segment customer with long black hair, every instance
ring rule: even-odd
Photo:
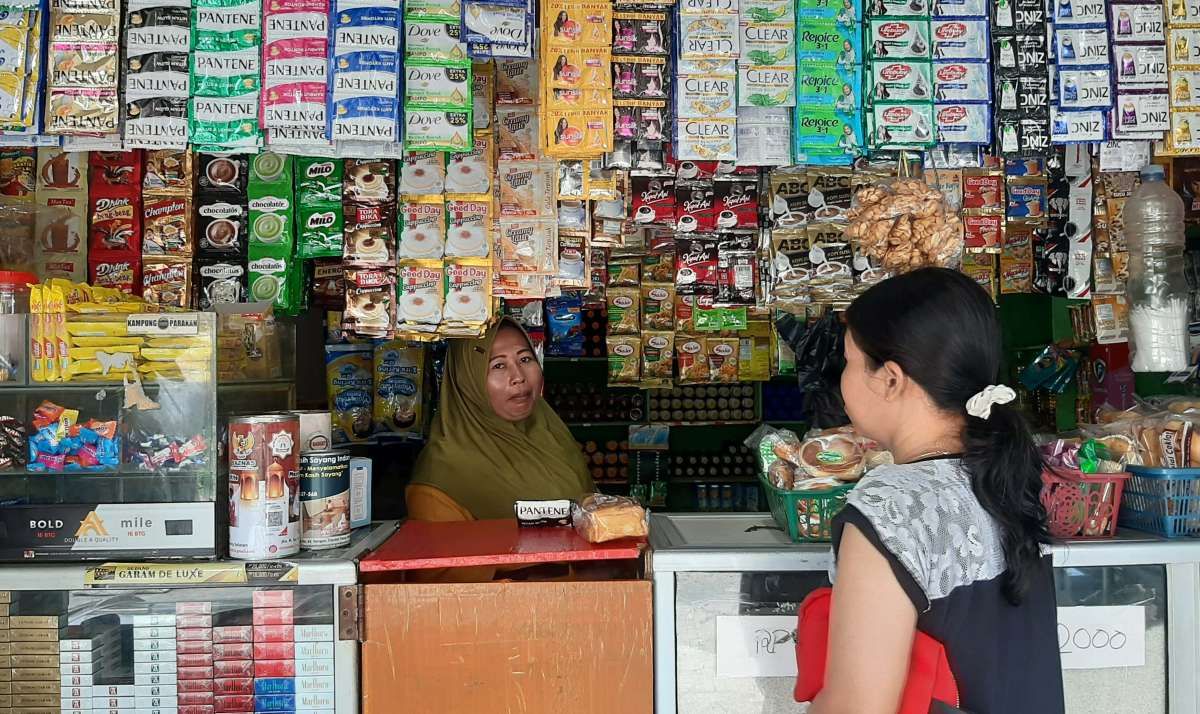
[[[862,294],[846,312],[845,367],[840,383],[846,411],[858,432],[881,443],[894,454],[896,465],[876,469],[855,488],[833,526],[836,564],[824,685],[809,714],[895,714],[909,675],[910,656],[918,631],[942,644],[961,699],[951,704],[973,714],[1061,714],[1064,710],[1051,559],[1041,548],[1049,542],[1040,494],[1042,462],[1023,417],[1009,404],[1016,395],[1000,382],[1000,333],[995,309],[985,291],[969,278],[951,270],[927,268],[886,280]]]

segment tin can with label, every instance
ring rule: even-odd
[[[259,560],[286,557],[298,553],[300,536],[299,419],[294,414],[232,417],[228,430],[229,486],[230,556],[234,558]]]
[[[349,470],[351,458],[347,450],[307,451],[300,455],[300,483],[302,522],[300,544],[303,549],[319,550],[343,547],[349,543],[351,527]]]
[[[329,449],[332,444],[331,413],[327,411],[310,410],[312,411],[295,411],[289,412],[298,416],[300,433],[300,452],[321,451]]]

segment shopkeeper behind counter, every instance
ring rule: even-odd
[[[419,456],[406,495],[409,517],[416,520],[441,521],[513,518],[516,500],[557,499],[578,499],[594,490],[581,450],[565,424],[542,397],[543,372],[525,330],[507,318],[494,325],[480,340],[449,340],[439,407],[428,443]]]

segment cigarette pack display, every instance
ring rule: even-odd
[[[176,661],[179,667],[209,667],[213,665],[214,659],[212,653],[203,653],[199,654],[178,654]]]
[[[136,697],[135,702],[136,708],[140,709],[169,708],[177,706],[176,699],[173,696],[169,697]]]
[[[212,614],[196,614],[194,615],[180,615],[176,616],[176,626],[180,628],[212,628]]]
[[[100,641],[97,639],[63,639],[59,641],[59,651],[65,652],[72,651],[91,651],[99,645]]]
[[[232,661],[218,661],[214,663],[213,672],[216,679],[225,678],[254,677],[254,662],[247,660],[234,660]]]
[[[188,641],[179,641],[177,644],[177,654],[208,654],[212,652],[213,642],[206,640],[190,640]]]
[[[295,655],[296,659],[332,659],[334,656],[334,647],[332,642],[297,642],[295,648]]]
[[[330,659],[310,659],[306,660],[297,660],[297,676],[307,677],[330,676],[334,675],[334,660]]]
[[[159,651],[134,651],[134,663],[153,662],[174,662],[176,655],[172,652],[157,650]]]
[[[158,707],[156,708],[137,708],[132,711],[132,714],[177,714],[177,708],[171,707]]]
[[[94,678],[90,675],[68,674],[62,675],[59,680],[62,686],[91,686]],[[12,670],[0,670],[0,672],[9,673]]]
[[[292,694],[296,693],[295,678],[262,678],[254,680],[254,694],[257,696],[264,696],[282,694]]]
[[[291,712],[296,710],[296,704],[297,698],[295,695],[282,694],[278,695],[255,696],[255,712]]]
[[[178,714],[214,714],[214,706],[210,704],[208,705],[196,705],[180,706],[178,709]]]
[[[176,639],[176,627],[172,625],[170,626],[159,626],[143,627],[135,626],[133,629],[133,636],[135,640],[140,639]]]
[[[138,684],[146,685],[176,685],[178,681],[177,673],[170,673],[148,674],[137,677]]]
[[[254,708],[255,695],[243,694],[236,695],[220,695],[215,697],[214,704],[214,711],[219,714],[224,713],[232,713],[251,712]]]
[[[262,589],[254,591],[252,595],[252,601],[254,608],[271,608],[286,607],[291,608],[294,604],[293,591],[290,589]]]
[[[175,627],[177,624],[177,617],[173,614],[142,614],[133,616],[132,623],[135,629],[143,627]]]
[[[64,664],[69,663],[75,663],[90,662],[94,661],[95,656],[95,652],[90,651],[84,652],[60,652],[58,655],[59,662]]]
[[[61,649],[58,643],[52,642],[19,642],[11,643],[0,643],[0,652],[7,654],[50,654],[61,653]]]
[[[60,678],[60,670],[56,667],[52,668],[13,668],[10,670],[12,675],[12,681],[39,681],[54,680]]]
[[[7,656],[9,660],[9,666],[16,667],[59,667],[58,657],[54,655],[27,655],[21,654]]]
[[[253,624],[257,626],[266,625],[292,625],[294,621],[294,611],[291,607],[275,608],[259,608],[255,607],[253,611]]]
[[[14,628],[6,631],[1,629],[0,632],[5,632],[12,642],[57,642],[59,638],[59,632],[55,629],[18,629]]]
[[[109,697],[126,698],[136,696],[134,685],[120,685],[111,684],[107,685],[98,685],[93,688],[93,697]]]
[[[296,627],[288,625],[264,625],[264,626],[253,626],[253,642],[294,642]]]
[[[130,710],[136,708],[135,697],[131,696],[127,697],[101,697],[93,696],[92,701],[92,709],[123,710]],[[91,689],[97,689],[100,687],[94,687]]]
[[[253,659],[253,644],[248,642],[244,643],[239,642],[237,643],[226,643],[214,644],[213,651],[215,661],[238,660],[249,660]]]
[[[295,642],[334,641],[333,624],[327,625],[295,625],[294,638]]]
[[[176,638],[181,641],[212,640],[212,627],[200,627],[196,628],[178,628]]]
[[[11,591],[4,590],[6,591],[0,591],[0,603],[7,604],[12,604],[12,595]]]
[[[300,676],[295,679],[295,690],[297,694],[312,693],[333,693],[335,688],[335,680],[333,676]]]
[[[251,677],[227,677],[213,679],[214,691],[218,696],[223,695],[250,695],[254,694],[255,686],[255,680]]]
[[[182,666],[178,668],[178,679],[182,680],[187,679],[213,679],[214,675],[214,666],[190,667],[186,667]]]
[[[253,659],[258,660],[288,660],[295,659],[295,648],[293,643],[289,642],[257,642],[253,644]]]
[[[178,690],[176,684],[145,684],[139,683],[135,685],[135,696],[142,697],[172,697],[178,695]]]
[[[54,707],[59,705],[60,696],[53,694],[19,694],[17,695],[11,695],[12,699],[12,706],[33,707]]]
[[[177,684],[179,693],[192,692],[214,692],[214,680],[202,679],[190,679],[186,680],[180,680]]]
[[[185,614],[204,614],[211,615],[212,611],[212,602],[208,601],[192,601],[190,602],[182,602],[176,603],[176,613],[180,615]]]
[[[176,674],[178,664],[172,659],[171,661],[151,662],[134,662],[134,674]]]
[[[212,691],[205,691],[203,692],[187,692],[178,694],[178,702],[180,706],[203,705],[213,705],[214,695]]]
[[[92,694],[93,687],[85,687],[79,686],[77,687],[60,687],[60,694],[63,699],[74,698],[79,698],[86,695],[91,696]]]
[[[244,626],[226,626],[213,628],[213,643],[231,643],[250,642],[254,641],[254,632],[251,626],[248,625]]]
[[[334,695],[331,693],[300,693],[296,695],[296,710],[319,710],[326,709],[330,710],[334,709]]]
[[[13,694],[24,693],[52,693],[60,690],[60,682],[52,681],[36,681],[34,682],[14,682],[8,683]]]
[[[15,615],[10,617],[9,626],[14,629],[26,628],[39,629],[58,629],[66,626],[67,620],[65,616],[55,615]]]
[[[135,639],[133,641],[133,647],[134,651],[157,651],[172,652],[177,649],[175,639]]]
[[[256,660],[253,664],[254,678],[291,677],[296,677],[296,660]]]

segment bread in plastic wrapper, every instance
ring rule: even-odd
[[[600,494],[591,494],[583,499],[575,510],[573,516],[573,526],[580,535],[591,543],[599,543],[629,537],[646,537],[648,533],[648,515],[645,509],[633,500],[627,498]]]

